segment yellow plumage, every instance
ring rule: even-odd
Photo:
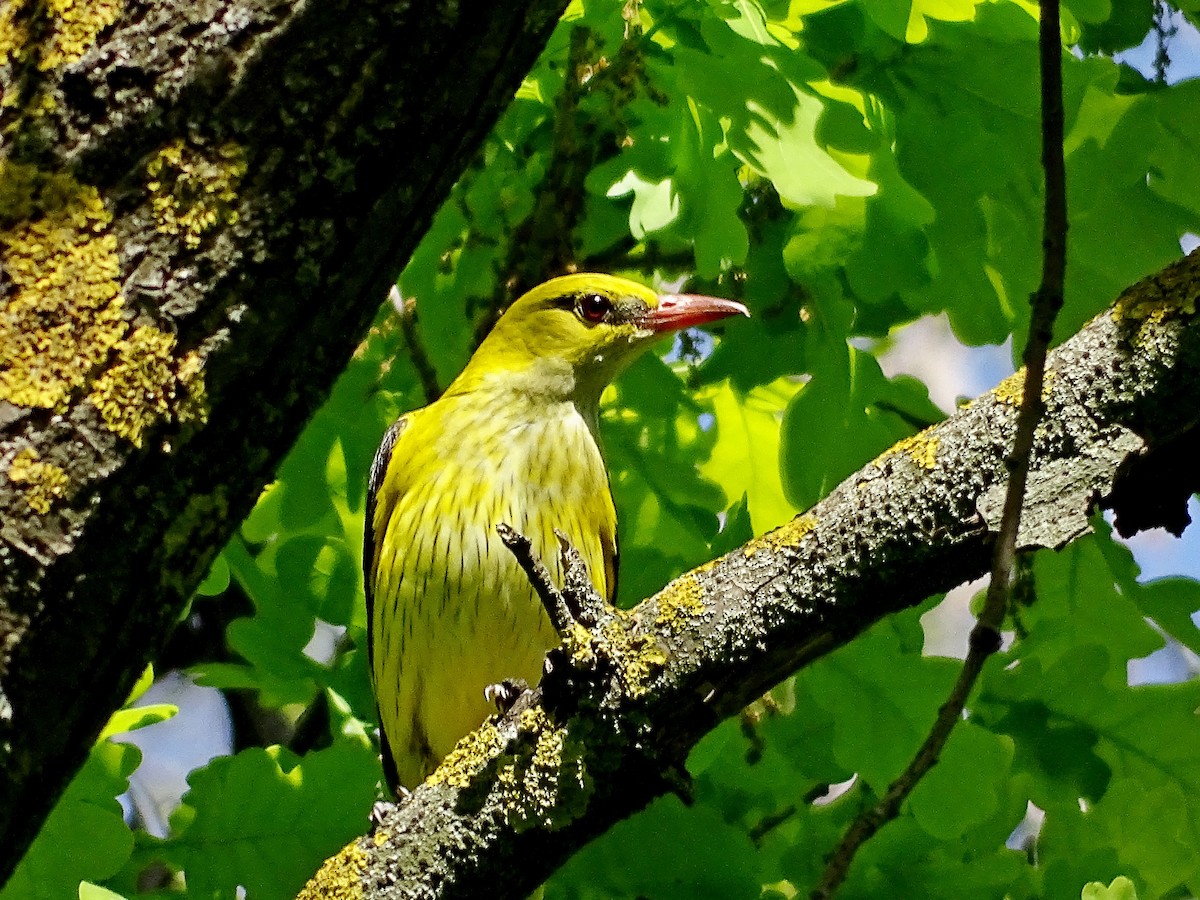
[[[659,333],[745,311],[738,303],[683,295],[663,296],[635,283],[606,275],[572,275],[552,280],[521,297],[506,313],[441,399],[398,420],[386,436],[373,465],[368,497],[364,558],[371,664],[390,786],[416,787],[465,734],[479,726],[492,710],[484,696],[485,687],[515,677],[536,683],[545,652],[558,640],[525,574],[499,539],[494,526],[505,522],[532,539],[535,551],[561,585],[555,528],[564,532],[586,560],[598,592],[611,599],[615,591],[616,518],[597,438],[598,402],[603,387]]]

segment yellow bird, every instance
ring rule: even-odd
[[[497,535],[496,525],[506,523],[527,536],[559,585],[562,580],[554,529],[563,530],[587,563],[599,594],[612,600],[616,590],[616,516],[598,440],[598,406],[604,386],[661,334],[748,311],[737,302],[695,295],[661,294],[629,280],[601,274],[575,274],[552,279],[522,296],[505,313],[440,400],[400,417],[385,435],[371,470],[367,498],[364,555],[370,662],[380,720],[384,770],[390,788],[417,786],[466,734],[478,727],[494,709],[485,697],[485,688],[510,678],[536,682],[545,653],[559,641],[524,572]]]

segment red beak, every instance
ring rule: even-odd
[[[643,327],[656,332],[666,332],[704,324],[739,314],[749,317],[750,313],[744,305],[736,301],[699,295],[679,294],[664,294],[659,297],[658,305],[646,313],[639,323]]]

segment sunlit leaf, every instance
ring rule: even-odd
[[[185,872],[190,893],[231,895],[238,884],[244,886],[248,894],[260,898],[291,898],[325,859],[364,829],[379,774],[372,752],[360,744],[343,742],[300,758],[278,747],[246,750],[233,757],[217,758],[189,778],[190,790],[172,820],[172,837],[158,847],[164,860]]]

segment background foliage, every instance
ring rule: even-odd
[[[633,603],[684,570],[784,521],[894,442],[943,416],[918,378],[885,375],[878,359],[903,324],[943,312],[965,345],[1020,341],[1041,259],[1035,6],[1016,0],[627,0],[574,2],[538,64],[398,280],[404,304],[387,303],[341,380],[206,581],[159,668],[182,667],[229,697],[237,750],[196,771],[163,839],[125,821],[118,804],[140,752],[108,736],[171,715],[165,707],[119,711],[2,897],[233,897],[239,884],[253,900],[292,896],[325,857],[363,829],[379,775],[365,657],[359,552],[366,469],[386,424],[449,382],[500,309],[523,289],[572,265],[743,299],[756,314],[715,338],[693,333],[636,364],[607,395],[602,426],[621,522],[621,602]],[[857,860],[842,897],[1173,897],[1200,893],[1200,681],[1130,685],[1131,663],[1169,644],[1200,652],[1200,584],[1185,576],[1143,583],[1131,554],[1099,520],[1096,533],[1058,554],[1040,553],[1026,569],[1006,651],[993,658],[939,766]],[[846,823],[898,773],[932,722],[958,661],[925,653],[933,597],[797,675],[740,720],[723,724],[694,751],[695,807],[667,797],[580,853],[546,887],[547,897],[793,896],[807,893]],[[1181,236],[1200,229],[1200,83],[1145,76],[1112,56],[1200,14],[1196,0],[1172,8],[1146,0],[1069,0],[1065,7],[1065,95],[1071,222],[1068,282],[1059,336],[1070,334],[1133,281],[1179,256]]]

